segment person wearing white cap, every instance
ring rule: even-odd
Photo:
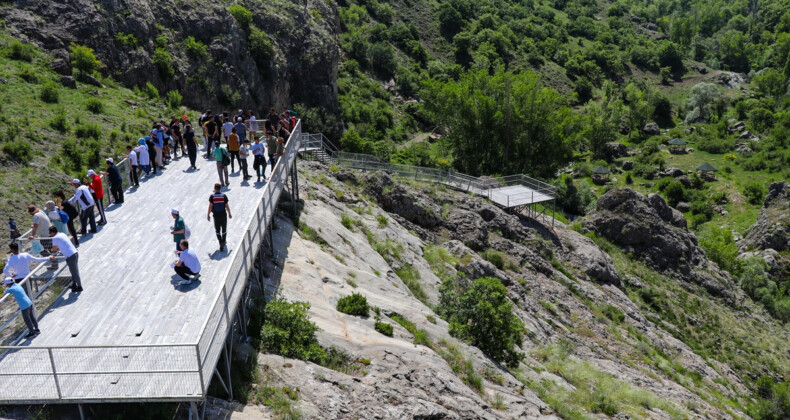
[[[122,204],[124,201],[122,178],[119,169],[114,164],[113,158],[106,159],[107,167],[107,171],[101,173],[108,177],[110,184],[110,191],[113,197],[113,201],[117,204]]]
[[[104,192],[101,177],[91,169],[87,173],[87,178],[90,184],[89,187],[95,202],[99,213],[100,219],[96,224],[103,225],[107,223],[105,215],[103,203]]]
[[[70,203],[78,202],[81,209],[80,220],[81,229],[80,234],[85,235],[88,224],[90,221],[91,233],[95,233],[97,228],[94,211],[95,202],[87,185],[82,185],[78,179],[74,179],[69,183],[76,188],[75,194],[67,201]]]
[[[196,253],[189,248],[188,240],[184,239],[180,241],[180,248],[183,250],[179,252],[179,258],[173,262],[173,267],[175,271],[183,280],[177,285],[189,285],[192,281],[189,276],[193,275],[198,276],[201,269],[201,266]]]
[[[181,240],[186,239],[186,227],[184,219],[180,215],[178,209],[171,209],[171,215],[175,221],[174,225],[171,229],[171,234],[176,244],[176,251],[182,251],[180,244]]]
[[[51,227],[49,231],[49,235],[52,239],[52,252],[60,251],[62,255],[66,258],[66,262],[72,278],[72,283],[71,288],[72,292],[79,292],[83,291],[81,284],[81,280],[78,267],[78,259],[79,255],[76,248],[65,234],[57,232],[57,228]],[[51,255],[50,260],[54,262],[57,261],[55,257]]]
[[[30,338],[34,337],[40,333],[34,311],[33,303],[25,291],[20,285],[15,283],[11,277],[5,277],[4,282],[5,290],[4,294],[10,294],[14,297],[18,304],[24,321],[29,331],[25,338]]]

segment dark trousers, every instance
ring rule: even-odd
[[[81,288],[81,281],[78,266],[78,253],[75,254],[67,258],[66,262],[72,277],[72,287]]]
[[[226,242],[227,230],[227,214],[224,210],[220,212],[213,212],[215,230],[216,232],[216,236],[220,244],[220,248],[224,247]]]
[[[96,204],[96,207],[98,210],[100,220],[99,221],[100,224],[105,224],[107,223],[104,210],[103,201],[103,196],[101,199],[97,198],[96,194],[92,192],[92,195]]]
[[[195,167],[197,155],[197,147],[194,142],[195,141],[189,141],[187,145],[187,149],[190,162],[191,166]]]
[[[79,246],[79,242],[77,232],[74,225],[74,219],[70,218],[68,222],[66,223],[68,231],[72,237],[72,241],[75,246],[77,247]]]
[[[80,215],[81,233],[85,235],[88,225],[88,221],[90,224],[91,232],[96,232],[97,229],[94,211],[94,206],[91,206],[81,211]]]
[[[38,331],[39,330],[36,318],[33,309],[33,305],[21,311],[23,319],[27,327],[30,332]]]
[[[124,199],[122,183],[118,182],[120,183],[114,184],[116,183],[111,183],[110,191],[113,197],[113,201],[116,203],[123,203]]]
[[[239,151],[237,150],[235,151],[229,151],[231,170],[231,172],[235,172],[235,170],[234,159],[239,162],[240,170],[241,168],[241,164],[239,156]]]
[[[255,155],[254,157],[253,168],[255,171],[257,178],[260,179],[261,177],[265,178],[265,166],[266,164],[263,155]]]
[[[244,177],[249,177],[248,170],[248,163],[246,158],[243,158],[239,157],[238,159],[240,164],[240,168],[242,172]]]
[[[278,158],[273,155],[269,155],[269,164],[270,162],[272,173],[274,170],[274,168],[277,162]]]
[[[182,266],[176,266],[174,269],[177,274],[183,279],[185,280],[189,280],[189,275],[194,275],[198,274],[193,272],[184,264],[180,265]]]
[[[138,175],[137,170],[138,172],[138,165],[133,165],[135,166],[131,166],[130,177],[130,182],[132,186],[139,187],[139,182]]]

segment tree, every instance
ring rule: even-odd
[[[685,69],[682,59],[683,59],[683,54],[679,46],[672,42],[663,42],[659,47],[657,52],[658,60],[660,67],[670,67],[672,73],[678,75],[683,73]]]
[[[685,119],[687,124],[699,120],[708,120],[712,114],[711,103],[721,95],[716,85],[709,83],[704,82],[696,84],[692,88],[693,95],[689,100],[687,104],[688,112]]]
[[[640,132],[649,119],[653,112],[653,108],[647,99],[645,93],[641,90],[632,82],[625,87],[625,97],[628,108],[627,114],[630,129],[629,132],[629,139],[630,141],[633,131]]]
[[[768,68],[752,79],[752,83],[756,86],[756,90],[761,94],[766,96],[779,97],[787,92],[787,79],[783,73],[774,68]]]
[[[582,132],[582,138],[586,139],[595,158],[609,159],[607,152],[606,144],[614,140],[620,124],[622,109],[622,101],[618,100],[613,89],[614,83],[607,81],[604,86],[604,94],[599,102],[591,101],[584,107],[585,122]]]
[[[447,319],[450,324],[449,330],[450,334],[470,343],[494,359],[505,363],[512,368],[517,367],[523,356],[515,347],[521,345],[524,326],[523,322],[513,313],[513,305],[507,296],[507,290],[498,279],[488,277],[475,280],[466,290],[458,290],[453,279],[446,280],[440,288],[444,304],[440,311]]]
[[[79,70],[83,74],[90,75],[97,71],[102,67],[102,63],[97,59],[92,48],[85,46],[72,43],[70,49],[70,56],[73,67]]]
[[[326,358],[326,352],[318,343],[315,334],[319,329],[316,324],[310,321],[307,312],[311,305],[306,302],[289,302],[282,298],[267,303],[264,309],[264,322],[261,332],[261,345],[266,351],[286,357],[320,363]]]

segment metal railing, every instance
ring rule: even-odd
[[[242,241],[224,275],[225,282],[214,299],[209,313],[201,328],[201,335],[195,343],[148,345],[66,346],[0,346],[0,403],[82,402],[179,401],[199,401],[205,396],[228,334],[231,330],[236,311],[253,268],[256,251],[262,244],[276,212],[277,203],[287,182],[301,145],[301,121],[298,122],[285,145],[284,155],[279,159],[262,191],[262,199],[244,232]]]

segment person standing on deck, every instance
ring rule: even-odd
[[[49,261],[49,257],[44,257],[40,258],[32,256],[27,253],[19,253],[19,244],[15,243],[11,243],[9,247],[11,254],[3,270],[3,274],[7,277],[13,278],[17,284],[30,274],[30,263],[35,262],[40,263]]]
[[[276,160],[275,154],[277,150],[277,138],[272,130],[270,134],[267,130],[266,145],[266,149],[268,156],[268,162],[270,163],[272,172],[274,171],[274,167],[276,163],[277,159]]]
[[[68,232],[66,225],[63,218],[60,213],[60,209],[56,205],[54,201],[46,201],[45,206],[47,215],[51,224],[57,228],[59,232],[66,233]],[[47,229],[47,235],[48,233],[48,227]]]
[[[179,258],[173,263],[175,272],[183,279],[178,285],[189,285],[193,280],[188,276],[192,275],[197,276],[201,270],[201,266],[196,253],[189,248],[189,242],[185,239],[181,239],[179,246],[182,249],[179,252]]]
[[[87,230],[88,222],[90,222],[91,233],[96,233],[97,229],[94,210],[95,202],[87,185],[82,185],[78,179],[73,179],[71,183],[76,189],[75,194],[67,201],[70,203],[78,202],[80,206],[81,210],[80,216],[81,234],[85,235]]]
[[[106,159],[107,167],[107,171],[102,173],[108,177],[110,182],[110,191],[116,204],[122,204],[124,201],[122,178],[119,170],[114,164],[113,158]]]
[[[253,155],[253,168],[256,174],[257,178],[257,182],[261,182],[261,176],[265,182],[265,174],[266,164],[264,156],[264,145],[261,143],[259,138],[254,139],[255,143],[251,145],[251,151]]]
[[[228,203],[229,201],[227,196],[220,192],[222,185],[218,183],[214,185],[214,192],[209,198],[209,204],[207,218],[210,222],[213,213],[214,219],[214,224],[217,238],[219,242],[219,250],[222,251],[224,247],[226,250],[227,224],[227,220],[228,218],[232,219],[231,211]]]
[[[246,180],[250,179],[251,177],[248,173],[248,164],[247,157],[249,156],[250,148],[249,150],[250,144],[250,140],[245,140],[242,145],[239,149],[239,154],[238,158],[243,175],[243,179]]]
[[[79,292],[83,291],[80,278],[78,264],[78,252],[77,250],[66,235],[62,233],[58,233],[56,228],[50,226],[49,235],[52,239],[52,252],[60,251],[66,259],[66,262],[72,277],[72,283],[71,288],[72,292]],[[55,257],[51,255],[50,260],[54,262],[57,261]]]
[[[182,251],[180,244],[182,240],[186,239],[186,227],[184,219],[180,215],[178,209],[171,209],[171,215],[175,221],[174,225],[171,229],[171,234],[176,245],[176,251]]]
[[[78,210],[69,202],[65,199],[65,193],[60,189],[55,195],[55,200],[57,205],[69,216],[69,220],[66,224],[69,232],[72,236],[72,241],[75,247],[79,247],[79,242],[77,232],[73,223],[80,214]]]
[[[219,141],[214,142],[213,159],[215,160],[221,186],[229,186],[229,181],[228,168],[225,162],[226,157],[229,152],[225,148],[221,146]]]
[[[47,237],[47,233],[51,223],[46,213],[34,205],[28,205],[28,212],[32,217],[31,235],[27,238],[32,241],[31,243],[33,248],[33,252],[37,254],[44,252],[42,244],[37,238],[43,238]]]
[[[186,115],[183,116],[184,124],[184,132],[183,136],[190,162],[190,168],[196,171],[196,162],[198,145],[194,130],[191,124]]]
[[[97,174],[91,169],[87,173],[87,178],[89,182],[89,186],[97,208],[99,213],[100,219],[97,223],[99,225],[103,225],[107,223],[104,210],[103,202],[104,192],[101,177]]]
[[[19,284],[15,284],[13,279],[7,276],[4,280],[5,291],[4,294],[9,294],[13,295],[19,306],[24,321],[29,331],[25,338],[31,338],[36,336],[40,333],[34,311],[33,303],[32,302],[25,291]]]
[[[227,139],[227,146],[230,159],[231,172],[235,172],[235,166],[234,161],[238,161],[240,170],[241,170],[241,164],[239,160],[239,151],[241,143],[240,138],[235,127],[231,127],[231,132]]]
[[[137,172],[138,170],[138,161],[136,152],[133,150],[131,145],[127,145],[126,147],[128,155],[128,158],[130,162],[130,181],[131,187],[135,187],[135,188],[139,187],[139,181]]]

